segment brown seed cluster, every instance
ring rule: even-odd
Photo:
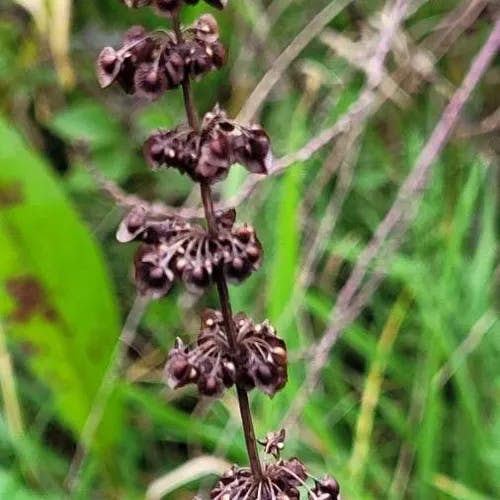
[[[287,353],[284,341],[277,337],[274,328],[266,321],[256,324],[243,313],[236,314],[233,320],[236,333],[235,346],[230,345],[224,326],[222,314],[218,311],[207,309],[202,316],[201,329],[194,347],[187,346],[177,338],[174,348],[170,351],[165,369],[166,378],[170,387],[177,388],[189,384],[196,384],[201,395],[213,397],[220,396],[224,390],[236,384],[249,391],[256,387],[271,397],[287,383]]]
[[[205,14],[183,32],[183,41],[179,43],[172,33],[160,31],[150,33],[140,26],[131,27],[124,36],[122,46],[118,49],[106,46],[101,52],[97,61],[97,74],[100,85],[104,88],[116,81],[127,93],[151,100],[158,98],[167,90],[179,87],[188,77],[197,78],[212,70],[221,68],[225,62],[226,52],[219,40],[219,30],[215,17]]]
[[[248,468],[234,466],[221,477],[219,481],[211,492],[211,499],[226,500],[242,498],[265,500],[282,499],[299,500],[300,496],[299,489],[307,478],[307,473],[305,468],[301,461],[296,458],[286,460],[281,460],[269,463],[264,466],[263,477],[261,480],[256,479]]]
[[[300,489],[306,488],[308,500],[340,500],[340,492],[338,483],[334,478],[327,476],[321,480],[314,480],[314,488],[309,488],[306,483],[308,475],[304,465],[299,459],[294,458],[269,463],[264,466],[264,473],[261,480],[256,480],[249,468],[234,466],[222,476],[209,495],[212,500],[227,500],[248,498],[254,500],[300,500]]]
[[[226,178],[232,165],[236,163],[243,165],[250,173],[266,174],[272,166],[272,156],[269,137],[262,127],[257,125],[243,126],[228,118],[225,112],[217,106],[213,110],[205,115],[199,134],[187,126],[181,126],[171,130],[161,130],[152,134],[145,143],[143,151],[148,164],[154,169],[164,166],[177,168],[180,172],[188,175],[195,181],[217,182]]]
[[[121,243],[136,240],[143,242],[135,256],[134,263],[136,284],[141,293],[157,298],[164,296],[169,290],[176,279],[181,280],[192,293],[200,293],[212,283],[215,271],[221,270],[230,282],[239,283],[260,267],[263,252],[262,247],[252,227],[247,225],[234,227],[235,212],[230,210],[219,215],[219,232],[213,236],[203,227],[180,218],[170,218],[158,220],[149,217],[146,211],[140,207],[136,207],[124,218],[117,232],[117,238]]]
[[[281,451],[284,447],[285,429],[279,431],[268,433],[265,439],[258,441],[264,448],[264,453],[273,456],[275,460],[264,464],[262,478],[256,478],[248,468],[239,467],[235,465],[221,477],[211,492],[211,499],[216,500],[248,499],[257,500],[300,500],[300,489],[305,489],[309,500],[340,500],[340,489],[337,481],[329,475],[320,480],[313,479],[314,487],[308,486],[307,481],[311,478],[304,465],[298,458],[284,459],[279,458]]]
[[[122,0],[122,2],[130,8],[137,8],[147,6],[152,6],[161,14],[170,16],[179,10],[184,4],[191,5],[197,4],[200,0]],[[206,3],[220,10],[224,8],[227,4],[227,0],[205,0]]]

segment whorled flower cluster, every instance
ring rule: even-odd
[[[309,475],[303,463],[298,458],[282,459],[278,456],[284,445],[285,432],[282,430],[275,433],[269,433],[265,440],[260,443],[265,447],[263,452],[273,455],[275,460],[263,465],[262,478],[256,478],[248,468],[234,466],[221,477],[210,493],[210,499],[215,500],[250,499],[255,500],[300,500],[300,491],[303,487],[307,490],[309,500],[340,500],[340,490],[338,482],[334,478],[327,476],[320,480],[315,479],[313,488],[307,485]]]
[[[106,47],[102,50],[97,60],[97,76],[101,87],[106,88],[116,81],[127,93],[152,100],[158,98],[164,91],[178,87],[188,78],[197,78],[212,70],[221,68],[225,62],[226,52],[219,40],[219,29],[215,18],[209,14],[204,14],[193,25],[183,31],[183,40],[179,43],[172,33],[160,31],[148,32],[141,26],[135,26],[129,29],[124,37],[122,46],[118,49]]]
[[[235,345],[231,345],[225,330],[222,313],[209,309],[202,314],[201,326],[196,345],[191,348],[177,338],[174,348],[170,351],[165,368],[167,382],[172,389],[196,383],[200,394],[211,397],[220,396],[224,390],[236,384],[246,390],[257,388],[271,397],[285,385],[287,380],[287,354],[285,342],[277,336],[275,331],[268,321],[256,324],[243,313],[236,314],[233,319],[236,334]]]
[[[225,112],[216,106],[212,111],[206,114],[203,120],[200,133],[186,126],[181,126],[171,130],[160,130],[152,134],[144,144],[143,152],[148,163],[154,169],[164,166],[177,168],[180,172],[189,175],[194,181],[205,181],[211,183],[223,180],[228,174],[230,167],[235,163],[239,163],[252,173],[267,174],[272,165],[272,156],[269,137],[262,127],[257,125],[243,126],[228,118]]]
[[[296,457],[288,460],[281,460],[264,465],[262,480],[255,478],[250,469],[234,465],[231,469],[224,474],[211,492],[210,498],[214,500],[226,500],[242,498],[265,500],[282,499],[299,500],[300,496],[299,488],[307,478],[306,468]]]
[[[136,285],[141,293],[157,298],[164,296],[169,290],[176,279],[181,280],[191,292],[200,293],[213,282],[214,272],[221,271],[229,281],[235,283],[241,282],[260,266],[263,252],[262,247],[252,227],[247,225],[234,227],[235,213],[233,209],[218,215],[218,231],[216,235],[212,235],[203,227],[180,218],[170,218],[159,220],[150,217],[142,207],[136,207],[124,218],[117,232],[117,239],[121,242],[137,240],[143,243],[137,250],[134,260]]]
[[[97,75],[101,87],[107,87],[116,81],[127,93],[150,99],[157,99],[164,91],[182,86],[189,125],[155,132],[148,138],[143,147],[145,157],[151,168],[173,167],[200,183],[208,228],[180,217],[155,217],[139,206],[131,210],[122,221],[116,235],[120,242],[140,241],[134,258],[135,280],[139,291],[153,298],[164,297],[176,280],[183,282],[190,291],[200,292],[216,281],[223,313],[208,308],[202,315],[200,331],[194,345],[186,345],[178,338],[167,359],[164,376],[172,389],[195,383],[200,394],[211,397],[219,396],[236,384],[251,468],[234,467],[221,477],[210,494],[212,500],[299,500],[301,491],[307,490],[308,500],[339,500],[339,485],[333,478],[313,479],[298,458],[282,459],[280,455],[284,445],[285,431],[271,432],[260,443],[272,460],[261,463],[258,455],[246,391],[256,388],[272,398],[287,382],[287,347],[268,321],[256,323],[243,313],[232,315],[226,281],[241,282],[261,265],[263,250],[253,228],[247,225],[235,227],[236,211],[214,212],[210,184],[226,179],[232,164],[239,163],[252,173],[266,174],[271,170],[272,158],[269,136],[259,125],[243,126],[230,119],[218,106],[205,115],[199,127],[194,101],[190,97],[189,81],[221,67],[226,60],[226,52],[219,39],[219,28],[213,16],[204,14],[190,27],[181,29],[179,10],[185,4],[196,5],[199,0],[121,0],[130,8],[150,6],[160,13],[172,18],[174,33],[163,30],[148,32],[141,26],[132,27],[125,35],[120,48],[105,47],[97,59]],[[210,6],[223,9],[228,0],[205,0]],[[313,486],[306,485],[312,478]]]
[[[179,10],[184,4],[191,5],[197,4],[200,0],[121,0],[124,4],[131,8],[137,8],[145,6],[152,6],[161,14],[170,16]],[[205,0],[206,3],[218,9],[223,9],[227,4],[227,0]]]

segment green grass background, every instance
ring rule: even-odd
[[[195,300],[178,287],[166,298],[148,305],[138,325],[133,348],[126,348],[116,377],[106,378],[109,366],[120,350],[118,339],[125,318],[136,301],[130,270],[133,245],[120,246],[113,238],[122,211],[101,192],[83,165],[89,162],[130,193],[180,205],[192,191],[190,182],[173,171],[149,172],[140,153],[141,143],[152,128],[172,126],[184,119],[180,92],[171,92],[155,104],[138,103],[114,89],[99,90],[93,73],[94,58],[105,44],[115,43],[126,26],[140,22],[151,28],[166,24],[147,10],[129,11],[116,0],[74,2],[69,55],[76,79],[74,87],[61,87],[46,42],[42,41],[31,19],[13,1],[0,5],[0,306],[2,350],[0,434],[0,498],[21,500],[35,498],[143,498],[149,483],[202,453],[245,464],[246,457],[234,393],[214,402],[199,401],[193,389],[171,393],[161,380],[165,356],[176,335],[188,339],[197,332],[200,309],[217,304],[214,292]],[[301,456],[315,475],[332,474],[339,479],[345,499],[500,499],[500,354],[498,238],[498,130],[475,136],[453,137],[435,165],[421,208],[400,249],[389,261],[384,282],[360,317],[343,332],[322,374],[321,384],[309,399],[287,441],[286,454]],[[258,192],[238,209],[238,220],[254,223],[265,250],[264,268],[240,287],[230,287],[234,306],[259,320],[269,317],[289,346],[291,361],[289,386],[272,400],[256,393],[251,396],[258,436],[278,429],[294,401],[308,367],[304,352],[323,335],[339,290],[357,258],[388,209],[447,102],[491,28],[496,3],[492,1],[435,63],[436,80],[415,86],[411,78],[401,83],[405,105],[389,100],[365,125],[354,164],[352,183],[335,228],[325,239],[309,286],[294,296],[294,286],[303,267],[304,251],[324,217],[339,178],[331,174],[319,188],[315,183],[331,154],[344,154],[337,142],[311,158],[260,184]],[[331,52],[317,39],[299,55],[267,100],[258,119],[269,131],[277,158],[298,148],[340,116],[359,95],[364,75],[345,59]],[[216,14],[230,55],[227,67],[193,85],[198,105],[205,112],[217,101],[235,115],[271,62],[328,1],[272,1],[284,9],[264,40],[259,40],[269,2],[230,0],[229,10]],[[404,24],[412,44],[423,44],[461,3],[453,0],[427,1]],[[384,2],[354,1],[328,25],[358,42],[362,33],[376,34],[369,22]],[[465,122],[477,123],[499,107],[500,70],[498,58],[462,114]],[[19,321],[11,290],[13,279],[36,280],[44,297]],[[189,499],[214,476],[184,483],[165,498]],[[68,472],[79,443],[90,449],[75,480],[68,486]],[[236,167],[220,189],[226,197],[236,193],[246,174]],[[105,401],[96,431],[88,433],[88,416],[103,397]],[[186,12],[186,22],[209,8],[202,4]],[[387,61],[392,70],[403,63],[396,56]],[[78,153],[83,141],[88,146],[87,158]],[[377,39],[367,36],[367,53]],[[5,369],[8,354],[13,372]]]

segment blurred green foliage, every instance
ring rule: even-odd
[[[70,57],[78,81],[73,89],[61,88],[48,49],[29,16],[12,2],[0,7],[0,316],[13,369],[16,394],[23,418],[22,433],[14,433],[4,386],[8,372],[1,370],[3,404],[0,419],[0,498],[142,498],[149,483],[200,453],[213,453],[241,463],[247,460],[233,394],[218,402],[198,404],[194,391],[169,392],[161,380],[166,351],[177,335],[187,338],[198,330],[198,311],[217,302],[214,294],[196,301],[177,288],[166,298],[148,306],[105,407],[99,427],[84,444],[81,436],[119,343],[120,327],[136,299],[129,272],[133,249],[115,243],[114,234],[121,212],[99,189],[85,167],[90,164],[131,193],[179,205],[191,193],[191,183],[173,171],[154,173],[146,169],[140,152],[145,135],[155,127],[169,127],[184,119],[181,94],[173,91],[154,104],[138,103],[114,89],[99,91],[93,72],[95,56],[103,46],[117,42],[122,31],[131,24],[165,25],[148,10],[129,11],[116,0],[74,2]],[[500,498],[500,394],[498,298],[498,134],[490,133],[452,141],[438,161],[422,206],[401,250],[390,260],[386,280],[360,318],[346,329],[323,373],[322,384],[307,403],[295,429],[289,431],[286,454],[300,454],[317,476],[329,471],[339,479],[346,499],[489,499]],[[303,352],[323,334],[340,286],[387,209],[444,107],[450,88],[459,83],[490,28],[492,13],[487,7],[436,64],[436,85],[402,82],[406,105],[389,101],[370,119],[362,135],[351,187],[334,231],[326,239],[310,285],[296,294],[294,287],[303,266],[304,251],[322,220],[339,179],[333,174],[317,185],[330,148],[260,185],[259,192],[239,209],[239,220],[253,222],[266,251],[263,269],[241,287],[231,287],[235,309],[243,309],[257,319],[268,317],[286,340],[291,352],[290,383],[271,402],[259,393],[252,396],[258,436],[279,427],[297,395],[306,371]],[[233,2],[228,10],[217,15],[230,56],[227,68],[193,85],[198,105],[205,112],[218,100],[235,115],[270,63],[328,1]],[[298,58],[270,96],[260,118],[272,137],[276,157],[294,151],[341,115],[358,96],[364,75],[316,39]],[[426,2],[408,21],[406,27],[415,44],[426,40],[461,2]],[[383,1],[357,1],[335,18],[329,26],[358,41]],[[499,65],[492,69],[467,108],[464,119],[475,124],[498,108]],[[71,486],[66,481],[78,444],[90,448]],[[260,39],[268,3],[284,9],[264,40]],[[225,195],[234,194],[245,175],[236,169],[221,189]],[[203,482],[193,481],[167,498],[191,498]],[[373,394],[374,382],[380,389],[370,413],[360,403]],[[186,23],[208,8],[202,3],[185,11]],[[374,421],[371,433],[356,432],[360,421]],[[393,56],[390,68],[402,63]]]

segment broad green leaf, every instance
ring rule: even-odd
[[[0,117],[0,316],[5,323],[7,334],[25,348],[33,373],[50,388],[57,418],[78,437],[87,419],[119,334],[119,316],[114,294],[99,248],[61,190],[46,164],[27,148],[19,136]],[[120,421],[118,408],[114,402],[108,406],[94,443],[95,448],[112,456],[114,444],[120,434]]]

